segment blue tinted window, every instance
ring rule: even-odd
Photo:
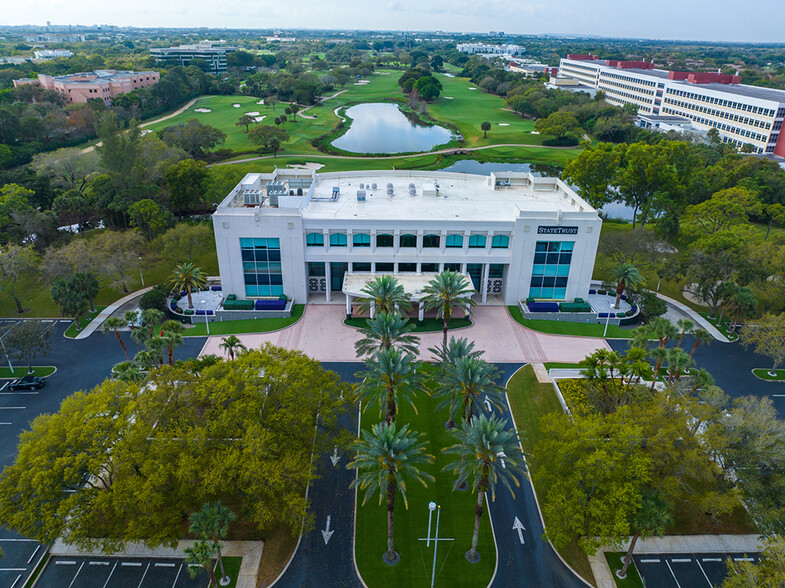
[[[283,294],[283,281],[280,248],[280,240],[276,238],[241,238],[240,241],[246,297],[274,296]],[[321,236],[317,232],[313,235]]]
[[[486,240],[487,242],[486,236],[482,235],[471,235],[469,241],[469,248],[486,248]]]
[[[532,276],[530,285],[529,296],[534,298],[564,300],[568,280],[574,242],[568,241],[554,241],[552,242],[537,242],[535,248],[534,263],[532,269]]]
[[[492,239],[492,248],[509,248],[509,236],[505,235],[494,235]]]
[[[370,247],[370,235],[362,233],[360,234],[353,234],[353,247]]]
[[[306,236],[306,246],[324,246],[324,235],[321,233],[307,233]]]
[[[331,233],[329,238],[330,246],[337,247],[347,247],[347,238],[346,234],[342,233]]]
[[[448,235],[446,238],[446,248],[463,248],[463,235]]]

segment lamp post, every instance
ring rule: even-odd
[[[140,265],[140,276],[141,284],[143,288],[145,287],[144,280],[142,272],[141,264]],[[138,259],[140,262],[142,261],[142,257],[140,256],[139,255]]]
[[[611,312],[609,311],[614,308],[614,304],[612,301],[609,305],[609,307],[606,319],[606,323],[603,337],[604,339],[607,334],[608,327],[609,323],[609,320]]]
[[[656,291],[659,292],[661,280],[661,275],[658,274],[658,281]],[[666,258],[662,258],[662,261],[663,265],[665,264],[666,260]]]
[[[429,547],[431,538],[430,539],[431,525],[432,515],[434,510],[436,510],[437,506],[435,502],[432,501],[428,503],[429,515],[428,531],[427,538],[427,547]]]
[[[3,337],[0,337],[0,346],[2,346],[3,351],[6,356],[7,361],[10,371],[11,374],[14,375],[14,369],[8,353],[4,343],[3,344],[3,340],[4,334]]]
[[[437,519],[435,536],[434,541],[434,554],[432,571],[431,588],[435,587],[434,586],[437,557],[438,541],[439,541],[438,535],[439,531],[440,511],[440,506],[437,506]],[[429,503],[429,510],[431,505]]]
[[[201,299],[200,304],[205,312],[205,320],[207,335],[210,336],[209,321],[207,313],[207,309],[205,307],[206,301]]]

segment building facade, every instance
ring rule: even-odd
[[[170,67],[178,65],[188,67],[194,59],[201,59],[208,63],[208,72],[218,75],[227,71],[227,55],[239,49],[238,47],[226,46],[223,42],[201,41],[197,44],[182,45],[166,48],[151,48],[150,52],[156,59],[156,63],[161,66]]]
[[[285,295],[304,302],[310,294],[324,295],[328,301],[342,293],[345,277],[361,274],[431,275],[447,269],[467,273],[483,302],[490,295],[498,295],[509,305],[527,298],[570,300],[588,295],[602,221],[595,210],[559,179],[535,177],[527,173],[512,172],[487,176],[441,172],[391,171],[308,173],[301,170],[277,170],[270,174],[252,173],[245,176],[216,209],[213,219],[223,293],[236,295],[240,299]]]
[[[653,64],[647,62],[602,60],[593,55],[568,55],[567,59],[561,59],[559,71],[560,76],[576,79],[580,84],[605,92],[606,101],[614,105],[635,104],[641,114],[681,117],[689,121],[694,129],[703,132],[715,127],[724,141],[740,147],[749,143],[755,153],[785,156],[785,138],[780,139],[782,125],[785,118],[785,91],[741,84],[739,77],[707,72],[679,72],[654,69]]]
[[[96,71],[58,76],[52,76],[40,74],[37,79],[24,79],[12,80],[15,87],[28,84],[37,84],[46,90],[53,90],[63,95],[68,103],[85,103],[90,99],[102,99],[108,106],[114,97],[137,89],[152,86],[160,80],[160,72],[150,71],[139,72],[110,70],[94,70]]]
[[[519,55],[525,53],[525,47],[514,44],[498,44],[500,45],[481,43],[460,43],[456,45],[457,51],[472,55],[476,54],[487,55]]]

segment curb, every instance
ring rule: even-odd
[[[759,380],[764,382],[776,384],[780,384],[785,383],[785,378],[779,379],[771,379],[763,378],[755,374],[755,370],[766,370],[768,373],[768,368],[754,368],[750,371],[753,376]]]

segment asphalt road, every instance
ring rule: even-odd
[[[208,580],[207,573],[201,568],[195,578],[191,578],[187,566],[182,559],[86,557],[57,556],[50,558],[38,581],[38,586],[46,587],[81,588],[204,588]]]
[[[737,561],[748,561],[755,562],[759,561],[759,555],[735,553],[731,554],[705,553],[699,554],[670,554],[642,555],[634,556],[635,565],[645,582],[645,585],[660,588],[712,588],[721,585],[728,572],[726,561],[731,558]]]
[[[35,359],[34,365],[54,365],[58,371],[47,379],[47,385],[38,391],[10,392],[6,388],[0,392],[0,468],[11,465],[16,455],[19,434],[40,414],[57,412],[63,399],[77,391],[91,389],[106,379],[115,364],[125,360],[125,356],[115,336],[96,332],[86,339],[78,340],[66,339],[63,334],[71,321],[60,321],[52,323],[51,351],[47,356]],[[32,542],[4,528],[0,528],[0,547],[5,555],[0,560],[0,588],[21,587],[44,552],[36,542]],[[204,344],[206,338],[186,337],[183,343],[175,352],[175,359],[184,359],[197,356]],[[128,332],[120,333],[130,353],[137,349]]]

